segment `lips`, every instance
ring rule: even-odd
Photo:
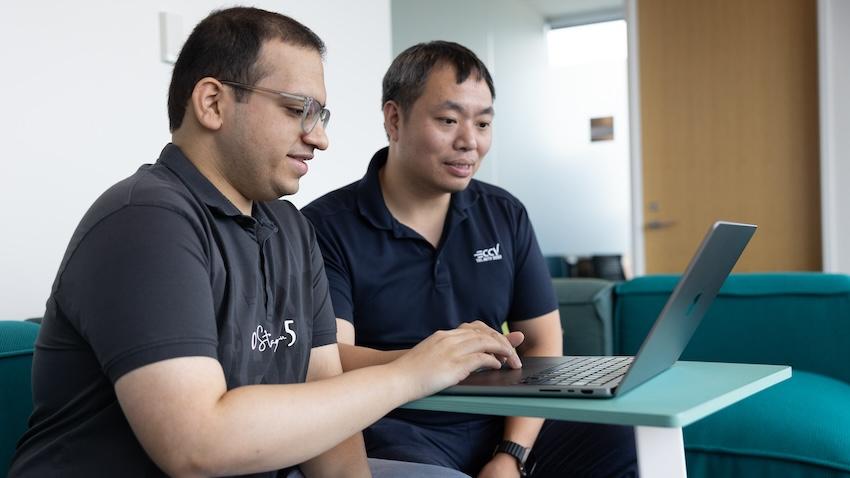
[[[454,176],[464,178],[471,176],[473,172],[474,168],[474,162],[458,161],[453,161],[444,163],[447,167],[448,171]]]
[[[299,173],[303,176],[308,172],[309,168],[306,162],[312,159],[312,155],[306,154],[291,154],[286,156],[294,166]]]

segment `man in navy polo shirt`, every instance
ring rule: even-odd
[[[510,329],[525,334],[519,355],[562,355],[562,338],[556,298],[526,210],[519,201],[503,189],[471,179],[490,147],[495,91],[487,67],[470,51],[457,43],[433,42],[410,47],[396,58],[383,79],[383,114],[389,146],[375,153],[363,179],[321,197],[302,210],[315,226],[325,263],[338,330],[338,342],[344,370],[389,362],[403,354],[435,331],[463,327],[469,322],[498,331],[506,321]],[[628,476],[636,474],[633,430],[629,427],[601,426],[516,417],[504,419],[487,416],[396,410],[364,432],[368,456],[437,464],[480,476],[519,476],[529,471],[528,452],[532,448],[538,464],[533,476]]]
[[[290,203],[275,199],[296,192],[315,150],[328,147],[321,39],[303,25],[283,15],[250,8],[235,8],[212,13],[192,31],[174,67],[168,102],[172,140],[157,160],[109,189],[90,208],[71,239],[51,292],[33,359],[34,412],[14,458],[9,476],[278,476],[276,470],[300,465],[289,474],[313,476],[370,476],[360,430],[395,407],[455,383],[480,366],[499,368],[501,359],[519,367],[511,342],[489,330],[472,327],[432,336],[404,357],[385,365],[341,374],[335,327],[322,261],[311,226]],[[453,470],[373,461],[375,473],[385,476],[445,476]]]

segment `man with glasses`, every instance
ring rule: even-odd
[[[235,8],[212,13],[193,30],[176,61],[169,91],[168,108],[172,139],[154,165],[146,165],[105,192],[85,215],[72,238],[53,285],[33,359],[34,412],[14,458],[9,476],[216,476],[225,475],[282,476],[368,476],[371,470],[385,476],[451,476],[453,471],[436,467],[366,460],[360,430],[395,407],[455,383],[479,367],[520,366],[510,341],[474,326],[433,336],[400,360],[341,375],[335,327],[322,260],[310,225],[290,203],[276,199],[296,192],[316,149],[326,150],[328,119],[322,61],[324,44],[312,31],[286,16],[250,8]]]
[[[408,48],[395,59],[383,79],[383,115],[389,146],[374,154],[364,178],[312,202],[302,211],[314,225],[324,257],[338,329],[340,356],[345,370],[381,364],[403,357],[436,330],[454,329],[472,323],[498,332],[506,321],[510,329],[525,334],[519,355],[562,355],[562,334],[554,291],[527,213],[520,202],[504,190],[472,179],[491,145],[495,90],[487,68],[469,49],[455,43],[437,41]],[[548,421],[540,419],[428,412],[398,409],[364,432],[368,456],[435,464],[452,468],[480,477],[526,476],[534,468],[533,476],[634,476],[636,463],[632,428]]]

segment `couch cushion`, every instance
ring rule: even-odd
[[[552,282],[557,297],[563,335],[563,349],[565,355],[612,355],[612,332],[613,310],[612,306],[614,282],[591,278],[553,278]]]
[[[684,435],[689,476],[753,477],[758,476],[806,477],[819,476],[850,476],[850,385],[824,376],[795,370],[792,378],[684,428]]]
[[[0,324],[0,354],[0,358],[22,354],[32,354],[34,342],[39,330],[39,325],[26,321],[2,320]]]
[[[682,356],[683,360],[786,364],[797,370],[816,372],[850,383],[850,276],[816,273],[775,273],[771,274],[737,274],[729,277]],[[680,276],[646,276],[620,284],[616,288],[614,332],[614,353],[631,355],[636,352],[678,281]]]
[[[18,321],[0,321],[0,475],[5,475],[18,440],[25,430],[28,418],[32,411],[31,378],[31,369],[33,346],[40,326],[30,322]]]

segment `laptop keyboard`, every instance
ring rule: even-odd
[[[530,385],[592,387],[603,386],[611,382],[619,380],[625,374],[632,362],[633,357],[614,356],[610,357],[587,357],[575,356],[560,364],[523,379],[522,383]]]

